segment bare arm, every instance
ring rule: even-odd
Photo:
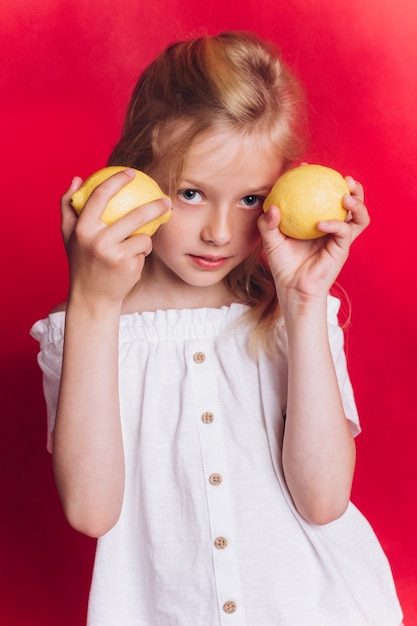
[[[355,462],[355,448],[353,438],[345,416],[328,339],[326,301],[314,307],[307,315],[294,313],[288,325],[289,369],[287,416],[283,446],[283,466],[288,486],[298,510],[307,520],[317,524],[324,524],[337,518],[344,513],[350,498]]]
[[[120,514],[124,488],[124,457],[119,408],[118,385],[118,342],[120,314],[124,298],[140,277],[145,258],[151,249],[151,239],[146,235],[139,235],[126,239],[128,235],[146,222],[166,212],[167,206],[161,201],[141,207],[108,228],[99,219],[108,199],[130,179],[128,174],[122,173],[114,176],[97,188],[78,220],[69,204],[69,197],[81,181],[77,178],[62,200],[62,229],[70,263],[71,285],[67,306],[62,375],[54,435],[53,458],[56,483],[67,519],[74,528],[88,535],[99,536],[108,531],[116,522]]]
[[[275,279],[278,297],[286,324],[288,336],[288,361],[289,373],[287,415],[283,445],[283,466],[287,484],[297,509],[303,517],[312,523],[321,524],[328,523],[343,514],[349,502],[355,463],[355,446],[344,411],[328,339],[327,318],[327,299],[329,290],[347,258],[351,243],[369,223],[369,217],[364,203],[361,186],[349,177],[348,181],[353,197],[345,197],[345,206],[351,211],[352,219],[349,223],[333,222],[322,224],[321,229],[330,236],[312,241],[297,241],[287,238],[278,231],[279,210],[273,207],[258,222]]]
[[[56,483],[67,518],[70,524],[79,531],[92,536],[99,536],[112,527],[118,518],[122,501],[124,485],[124,463],[118,399],[118,333],[119,315],[117,310],[113,312],[87,311],[70,300],[67,307],[63,366],[53,448],[53,459]]]

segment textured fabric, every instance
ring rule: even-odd
[[[296,511],[286,486],[280,462],[286,403],[287,375],[286,336],[283,322],[276,329],[276,358],[271,360],[261,353],[255,361],[246,355],[247,327],[237,322],[246,307],[237,304],[219,309],[175,310],[121,316],[120,328],[120,402],[126,466],[126,484],[122,513],[116,526],[98,541],[89,606],[88,626],[398,626],[402,619],[388,562],[368,522],[352,504],[339,520],[324,526],[309,525]],[[41,342],[39,362],[44,374],[44,389],[48,408],[49,444],[54,421],[63,347],[64,313],[56,313],[34,325],[31,334]],[[343,333],[337,322],[338,300],[329,297],[329,336],[347,418],[355,435],[360,429],[343,348]]]

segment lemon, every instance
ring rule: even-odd
[[[106,225],[110,225],[135,208],[144,204],[166,197],[156,182],[145,173],[130,167],[135,173],[135,177],[115,194],[111,198],[107,204],[101,218]],[[113,175],[127,168],[122,166],[109,166],[99,170],[86,179],[78,190],[72,194],[70,201],[75,211],[79,215],[93,191],[98,185]],[[132,235],[143,233],[153,235],[160,226],[168,221],[172,213],[171,209],[161,216],[140,227]]]
[[[342,205],[343,196],[350,193],[346,182],[341,174],[333,169],[322,165],[306,164],[290,170],[285,173],[279,178],[266,198],[263,206],[265,213],[273,204],[280,209],[281,217],[279,228],[286,236],[298,239],[315,239],[326,235],[317,229],[317,222],[324,220],[345,220],[347,212]]]

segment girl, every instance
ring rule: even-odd
[[[62,200],[62,229],[70,263],[71,285],[67,303],[36,324],[32,332],[42,345],[39,360],[43,371],[56,482],[67,518],[75,529],[99,539],[89,605],[89,626],[399,626],[402,617],[388,563],[368,523],[349,501],[355,461],[353,437],[360,430],[343,350],[343,335],[337,320],[339,302],[328,294],[348,255],[351,243],[369,223],[360,183],[346,177],[352,195],[343,199],[351,221],[319,223],[325,237],[314,241],[294,241],[279,233],[279,206],[263,214],[262,203],[276,179],[300,153],[304,129],[301,90],[275,48],[249,33],[229,33],[174,44],[145,70],[133,95],[123,133],[109,163],[136,167],[153,176],[172,199],[173,217],[152,237],[129,234],[168,210],[164,200],[145,205],[107,228],[99,219],[107,200],[133,176],[129,168],[98,186],[78,220],[68,200],[82,182],[77,176]]]

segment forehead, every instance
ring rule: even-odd
[[[278,148],[272,142],[266,134],[256,133],[239,133],[223,129],[217,129],[205,133],[196,139],[186,153],[183,165],[182,178],[194,180],[205,180],[215,177],[247,176],[251,180],[261,181],[265,179],[269,183],[269,178],[276,179],[282,167],[283,159]]]

